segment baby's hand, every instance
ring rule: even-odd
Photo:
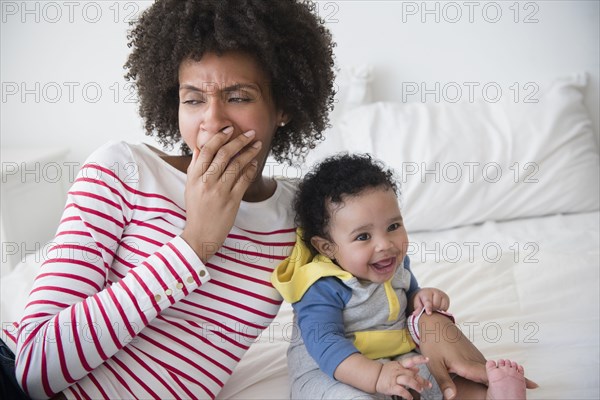
[[[431,315],[433,311],[438,310],[446,311],[449,307],[450,301],[448,295],[439,289],[433,288],[423,288],[416,293],[413,299],[414,310],[412,315],[418,315],[421,311],[424,308],[427,315]]]
[[[408,400],[412,400],[413,398],[408,390],[412,389],[420,393],[423,390],[431,387],[431,383],[418,374],[419,369],[415,366],[428,362],[428,358],[420,355],[397,361],[391,361],[383,365],[376,384],[376,391],[381,394],[388,395],[396,395]]]

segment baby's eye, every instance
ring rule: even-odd
[[[394,231],[400,228],[400,223],[395,223],[391,224],[388,228],[388,231]]]
[[[362,241],[368,240],[370,237],[370,235],[366,233],[361,233],[363,234],[359,234],[355,239],[355,240]]]

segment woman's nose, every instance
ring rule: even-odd
[[[210,134],[215,134],[220,131],[229,126],[232,126],[232,123],[227,116],[225,105],[221,99],[216,96],[211,96],[206,106],[203,120],[201,126],[202,130]]]

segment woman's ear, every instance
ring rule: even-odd
[[[286,125],[291,119],[289,115],[282,110],[278,111],[277,119],[278,121],[278,126],[282,127]]]
[[[324,238],[319,236],[313,236],[311,239],[311,243],[319,253],[326,256],[331,259],[335,258],[335,244]]]

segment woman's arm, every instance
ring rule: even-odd
[[[126,226],[144,223],[135,219],[135,212],[153,212],[136,204],[136,196],[158,196],[154,193],[140,193],[137,184],[140,179],[154,179],[150,170],[132,175],[115,173],[115,169],[132,164],[131,154],[125,145],[114,145],[92,157],[91,162],[83,167],[69,193],[67,203],[52,247],[34,283],[17,335],[16,374],[24,390],[34,397],[47,397],[66,388],[100,365],[129,343],[161,312],[191,293],[210,278],[199,256],[209,258],[218,248],[231,228],[248,179],[238,186],[226,162],[221,171],[229,180],[214,177],[216,169],[209,170],[211,177],[203,177],[200,171],[195,171],[188,194],[202,192],[205,188],[202,183],[210,184],[211,193],[191,203],[194,210],[203,209],[222,217],[207,219],[205,214],[176,209],[170,211],[186,222],[186,230],[202,248],[202,255],[174,231],[170,232],[160,230],[136,239],[152,242],[157,250],[152,254],[144,254],[124,235]],[[203,160],[222,149],[219,160],[225,162],[228,155],[241,153],[230,167],[247,172],[244,167],[256,150],[241,150],[252,139],[243,135],[229,142],[227,135],[214,135],[209,142],[213,149],[204,151]],[[136,262],[118,258],[121,245],[135,254]],[[236,188],[237,203],[230,203],[232,185]],[[200,217],[211,222],[210,234],[206,232],[206,225],[199,222]],[[108,280],[109,274],[117,274],[113,282]],[[126,184],[120,176],[129,177]],[[207,201],[211,207],[202,207]],[[118,271],[113,265],[121,265]],[[229,199],[221,201],[220,196]]]
[[[449,374],[453,373],[469,380],[487,385],[488,381],[485,365],[486,359],[482,354],[459,329],[449,317],[439,313],[428,314],[422,313],[418,323],[420,338],[420,350],[422,354],[430,359],[428,367],[444,394],[445,399],[454,399],[457,392],[455,384]],[[526,387],[530,389],[537,388],[538,384],[526,378]]]
[[[134,218],[136,183],[140,176],[133,176],[126,184],[113,166],[131,162],[131,158],[116,158],[120,162],[112,165],[103,161],[101,153],[99,159],[83,166],[68,195],[67,203],[55,238],[35,281],[18,330],[16,364],[16,374],[23,388],[33,397],[47,397],[64,389],[83,377],[126,345],[160,312],[210,278],[200,260],[181,238],[175,236],[153,254],[144,256],[136,254],[137,261],[119,258],[119,247],[136,245],[123,236],[124,229]],[[121,279],[115,282],[108,281],[114,263],[122,265],[121,271],[131,268]],[[164,292],[174,281],[183,282],[186,286],[168,296]]]
[[[446,399],[454,399],[456,394],[456,387],[448,373],[454,373],[466,379],[481,383],[487,384],[487,375],[485,367],[486,359],[482,354],[464,335],[451,319],[439,313],[434,313],[430,315],[423,313],[418,322],[420,338],[420,350],[423,355],[429,358],[428,368],[436,380]]]

